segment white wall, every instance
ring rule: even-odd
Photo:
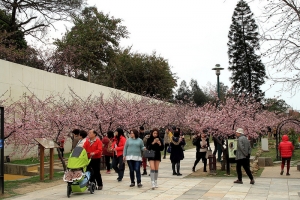
[[[70,98],[70,92],[69,87],[78,95],[83,98],[87,97],[92,94],[97,96],[103,92],[104,98],[108,98],[112,92],[120,92],[124,97],[129,98],[137,98],[141,96],[130,93],[96,84],[56,74],[33,68],[25,66],[6,61],[0,59],[0,96],[6,92],[5,97],[3,98],[10,96],[14,100],[18,99],[24,92],[30,95],[30,91],[34,93],[37,97],[43,99],[52,94],[59,94],[66,98]]]
[[[111,92],[118,92],[122,94],[125,98],[140,98],[141,96],[107,87],[68,77],[25,66],[3,60],[0,59],[0,98],[5,92],[5,95],[1,98],[6,98],[10,97],[11,101],[19,99],[24,93],[31,94],[31,92],[35,94],[38,98],[43,99],[47,97],[52,94],[59,94],[66,99],[70,98],[70,91],[69,87],[78,95],[83,98],[87,97],[92,94],[93,95],[98,95],[103,94],[105,98],[109,98]],[[9,155],[13,150],[11,146],[5,146],[5,155]],[[37,156],[37,148],[27,155],[27,157]],[[66,152],[70,152],[71,145],[70,140],[66,145]],[[16,155],[11,159],[18,158],[18,155]]]

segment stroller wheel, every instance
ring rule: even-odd
[[[67,189],[67,197],[69,198],[72,191],[71,187],[72,186],[68,184]]]
[[[89,186],[89,190],[91,194],[94,194],[95,188],[96,186],[94,182],[91,182]]]

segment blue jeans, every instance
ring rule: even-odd
[[[137,183],[141,183],[141,175],[140,171],[141,161],[129,160],[127,162],[129,167],[130,175],[131,183],[135,183],[134,178],[134,172],[135,170],[136,174]]]

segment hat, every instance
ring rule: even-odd
[[[236,131],[236,133],[244,134],[244,130],[242,128],[238,128]]]

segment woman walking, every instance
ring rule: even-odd
[[[139,138],[139,132],[135,129],[131,130],[130,131],[129,137],[127,140],[125,144],[124,151],[124,161],[126,160],[129,167],[131,184],[130,183],[130,187],[134,187],[135,183],[134,172],[136,173],[137,185],[138,187],[142,187],[141,181],[140,164],[141,166],[142,156],[140,152],[144,150],[144,145],[142,139]]]
[[[98,190],[102,190],[103,186],[102,178],[100,172],[100,161],[102,153],[102,143],[100,139],[96,136],[98,135],[96,131],[94,130],[90,130],[88,133],[89,140],[85,140],[87,141],[83,144],[83,148],[87,151],[89,159],[90,158],[92,159],[87,167],[88,171],[90,171],[92,172],[91,181],[93,181],[96,179]]]
[[[196,159],[193,166],[192,171],[195,172],[195,171],[196,166],[199,162],[201,158],[204,164],[204,167],[203,172],[207,172],[206,168],[207,164],[206,153],[209,146],[210,148],[209,139],[206,134],[207,134],[208,131],[205,128],[199,137],[199,134],[197,134],[195,138],[194,136],[193,143],[194,146],[195,144],[196,148]]]
[[[109,174],[110,174],[111,165],[110,162],[113,157],[112,144],[114,136],[114,135],[113,131],[108,131],[106,136],[104,136],[102,140],[103,146],[103,154],[105,157],[106,171],[107,169],[106,173]]]
[[[289,141],[289,139],[287,135],[283,135],[282,138],[282,142],[280,142],[279,147],[280,154],[282,159],[281,168],[280,176],[281,175],[283,175],[284,171],[285,161],[287,161],[287,170],[286,175],[289,176],[290,174],[289,175],[290,166],[290,162],[294,148],[293,144]]]
[[[115,136],[112,143],[112,146],[114,153],[112,164],[112,168],[118,173],[118,179],[117,177],[118,182],[122,181],[124,174],[125,167],[125,163],[123,161],[123,154],[124,146],[126,142],[126,138],[125,138],[123,129],[119,128],[117,128],[115,132]]]
[[[159,138],[159,130],[156,128],[154,128],[148,140],[147,141],[147,148],[148,150],[152,150],[155,152],[155,156],[152,158],[148,158],[148,159],[150,166],[150,173],[152,188],[153,189],[156,187],[158,187],[157,184],[158,173],[159,165],[161,161],[161,151],[163,151],[164,147],[163,143],[161,138]]]
[[[170,143],[171,151],[170,159],[172,164],[173,175],[181,176],[182,175],[180,172],[180,161],[184,159],[184,155],[182,147],[183,146],[185,145],[185,141],[182,138],[182,137],[178,131],[175,131]],[[177,172],[175,171],[175,167],[176,165]]]
[[[164,155],[163,159],[166,159],[166,153],[167,149],[170,144],[170,141],[173,136],[173,135],[169,128],[166,128],[164,136]]]

